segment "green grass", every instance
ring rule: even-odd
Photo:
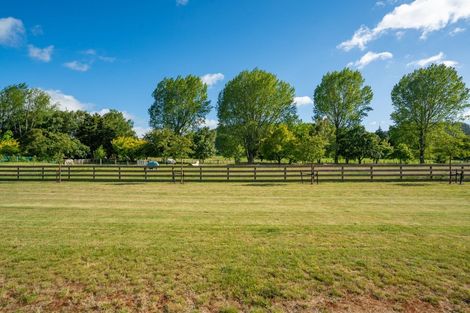
[[[372,183],[326,183],[316,186],[296,184],[212,184],[40,183],[0,183],[0,311],[39,312],[62,311],[143,312],[267,312],[391,311],[420,312],[447,311],[468,312],[470,303],[470,190],[469,185]]]

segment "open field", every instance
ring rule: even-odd
[[[285,312],[470,312],[470,185],[450,185],[442,183],[325,183],[318,185],[251,183],[172,184],[168,183],[107,183],[1,182],[0,190],[0,312],[51,312],[115,311],[126,312]]]

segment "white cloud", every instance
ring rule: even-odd
[[[365,26],[361,26],[355,33],[351,39],[340,44],[338,48],[348,51],[356,47],[364,50],[368,43],[376,39],[388,31],[408,30],[413,29],[421,32],[421,38],[425,39],[429,33],[442,29],[449,25],[465,19],[470,18],[470,0],[414,0],[412,3],[399,5],[391,12],[384,16],[375,28],[371,29]]]
[[[28,45],[28,48],[29,56],[34,59],[44,62],[50,62],[54,47],[53,45],[43,48],[36,47],[33,45]]]
[[[212,119],[205,119],[204,123],[201,125],[204,127],[209,127],[207,128],[213,129],[217,128],[218,124],[218,120]]]
[[[465,28],[457,27],[454,29],[450,32],[449,31],[449,35],[453,37],[460,33],[464,32],[466,30]]]
[[[299,106],[309,105],[313,104],[313,100],[308,96],[301,96],[299,97],[295,97],[293,103],[294,105]]]
[[[182,6],[184,6],[188,4],[189,0],[176,0],[177,5]]]
[[[211,87],[216,84],[220,81],[224,79],[224,75],[221,73],[217,73],[213,74],[207,74],[201,77],[202,82],[208,86],[209,87]]]
[[[68,68],[75,71],[84,72],[88,71],[90,69],[90,65],[85,63],[83,63],[76,61],[73,61],[65,63],[63,65]]]
[[[353,66],[359,68],[357,69],[361,69],[373,62],[379,60],[385,60],[393,58],[393,54],[389,52],[384,52],[378,53],[372,52],[368,52],[363,56],[362,55],[361,59],[355,62],[349,63],[348,66]]]
[[[93,111],[89,113],[93,114],[98,114],[102,116],[110,112],[112,110],[108,108],[104,108],[98,111]],[[125,119],[129,120],[133,120],[134,118],[134,116],[126,111],[120,111],[123,115]]]
[[[135,126],[133,129],[137,136],[140,138],[144,137],[144,135],[152,130],[152,128],[148,127]]]
[[[444,53],[440,52],[439,54],[432,56],[431,57],[418,60],[408,63],[407,66],[410,66],[425,67],[428,65],[435,63],[436,64],[443,64],[450,67],[454,67],[458,65],[457,61],[450,60],[446,60],[445,57],[446,57]]]
[[[51,98],[52,103],[58,105],[59,109],[62,110],[67,111],[71,111],[84,110],[91,106],[91,104],[81,102],[73,96],[65,94],[60,90],[44,90]]]
[[[23,23],[21,20],[11,17],[5,18],[0,18],[0,45],[15,47],[21,44],[25,31]]]

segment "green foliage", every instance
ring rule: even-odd
[[[264,159],[277,161],[280,164],[283,159],[287,158],[292,159],[294,152],[295,141],[295,137],[286,124],[279,124],[281,125],[272,126],[269,130],[266,138],[262,141],[261,148],[261,153]]]
[[[195,129],[203,123],[205,117],[210,110],[210,102],[207,98],[207,85],[203,83],[199,77],[191,75],[184,77],[179,76],[175,79],[173,78],[166,78],[159,82],[153,93],[154,102],[149,109],[150,121],[150,125],[154,128],[158,129],[163,128],[168,128],[178,135],[186,134],[189,131]]]
[[[145,146],[144,148],[145,154],[153,156],[160,156],[166,158],[171,157],[177,159],[185,158],[194,153],[193,152],[192,147],[193,147],[193,143],[190,136],[183,136],[175,134],[172,130],[165,128],[161,129],[157,129],[153,130],[145,135]]]
[[[31,131],[39,125],[43,123],[47,116],[51,114],[54,108],[50,101],[49,95],[40,89],[30,88],[25,84],[10,85],[0,91],[0,131],[4,131],[11,130],[16,138],[21,141],[28,136]]]
[[[13,138],[13,133],[10,131],[6,131],[0,138],[0,156],[10,156],[18,154],[20,150],[20,145],[18,141]]]
[[[245,155],[245,150],[239,138],[233,135],[233,132],[231,131],[232,127],[219,126],[217,130],[216,141],[215,143],[217,151],[219,154],[226,158],[234,158],[236,164],[240,163],[241,159]]]
[[[146,134],[144,138],[146,142],[145,151],[146,156],[167,156],[166,154],[172,140],[175,135],[170,129],[162,128],[164,129],[155,129]]]
[[[113,148],[117,155],[119,159],[124,160],[130,160],[134,161],[135,160],[142,155],[143,149],[145,145],[145,141],[134,137],[126,136],[120,136],[112,140],[112,144]]]
[[[468,158],[470,155],[470,137],[463,132],[460,123],[455,123],[451,124],[447,123],[441,123],[433,132],[431,142],[432,149],[438,162],[448,160],[451,162],[453,158]]]
[[[357,159],[360,165],[364,158],[371,158],[377,161],[383,156],[383,153],[381,144],[380,139],[376,134],[367,132],[363,126],[358,125],[353,127],[342,132],[340,137],[339,144],[339,151],[341,155],[345,157],[347,163],[352,159]]]
[[[181,159],[186,158],[193,153],[193,152],[192,148],[193,144],[191,140],[188,136],[184,136],[175,134],[171,139],[167,150],[165,151],[164,155],[169,157],[173,157],[175,159]]]
[[[430,134],[440,123],[447,122],[452,122],[459,119],[464,109],[469,107],[470,90],[466,87],[464,82],[455,69],[444,65],[436,65],[434,64],[426,68],[418,69],[411,73],[404,76],[397,85],[395,85],[392,91],[392,100],[394,111],[391,116],[398,128],[405,128],[407,133],[412,133],[417,142],[412,143],[418,147],[420,163],[424,163],[426,150],[429,146],[428,138]]]
[[[293,104],[294,92],[294,88],[287,83],[280,80],[273,74],[264,71],[259,69],[255,69],[251,71],[243,71],[233,79],[227,83],[224,89],[219,96],[217,112],[220,125],[224,132],[223,136],[230,137],[231,147],[243,146],[249,163],[253,163],[259,153],[262,140],[267,137],[270,127],[277,124],[291,120],[296,118],[296,109]]]
[[[214,130],[210,130],[208,127],[204,127],[195,132],[192,139],[194,144],[192,156],[193,157],[203,161],[215,155],[216,151],[215,144],[216,133]]]
[[[339,141],[341,130],[359,124],[371,109],[369,105],[373,97],[373,93],[370,86],[364,86],[365,81],[360,72],[346,68],[341,71],[330,72],[323,76],[321,83],[317,86],[314,92],[314,115],[317,120],[326,117],[334,127],[336,132],[334,147],[335,163],[338,163],[339,151]]]
[[[393,154],[392,152],[392,157],[397,159],[400,160],[400,163],[407,163],[414,158],[414,156],[413,152],[409,147],[409,146],[403,143],[399,143],[394,149]]]
[[[27,139],[28,143],[25,149],[29,155],[33,155],[41,159],[51,160],[52,159],[58,161],[65,157],[72,158],[78,157],[79,158],[85,157],[89,152],[88,146],[84,145],[77,139],[72,137],[67,134],[50,132],[40,129],[33,129]]]
[[[99,146],[103,146],[108,156],[118,151],[113,151],[112,140],[118,137],[134,137],[133,125],[132,121],[125,118],[123,113],[115,110],[111,110],[102,116],[98,114],[91,114],[84,112],[82,117],[79,118],[82,120],[78,128],[76,136],[81,142],[90,147],[91,151],[95,151]]]
[[[104,146],[99,146],[93,153],[94,158],[100,160],[100,161],[106,157],[106,150],[102,147]]]
[[[319,130],[323,129],[317,125],[313,125],[305,123],[301,123],[295,127],[295,133],[294,150],[293,155],[295,160],[304,162],[313,163],[322,158],[325,154],[327,142],[328,134],[327,134]]]

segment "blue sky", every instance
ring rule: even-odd
[[[192,74],[203,77],[210,86],[209,95],[215,108],[218,94],[226,82],[243,70],[257,67],[272,72],[295,87],[299,114],[303,120],[311,121],[313,105],[308,97],[312,98],[314,89],[326,72],[349,66],[360,69],[374,91],[373,110],[363,124],[373,131],[380,125],[384,128],[389,127],[391,110],[390,91],[401,76],[419,67],[435,62],[455,66],[470,86],[470,0],[336,0],[324,1],[302,0],[157,0],[126,1],[120,0],[42,1],[4,0],[0,8],[0,87],[21,82],[47,91],[63,107],[71,109],[79,108],[94,112],[104,112],[111,107],[125,112],[134,120],[137,131],[141,134],[148,126],[147,111],[152,102],[151,93],[163,77]],[[208,125],[215,125],[216,114],[214,109],[208,116]]]

